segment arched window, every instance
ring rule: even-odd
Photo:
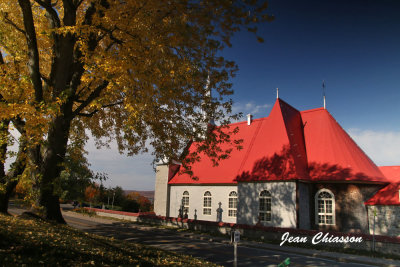
[[[335,225],[335,201],[333,193],[330,190],[326,189],[321,189],[316,193],[315,198],[316,220],[316,224],[321,225]]]
[[[203,214],[206,215],[211,215],[211,193],[208,191],[207,190],[204,194],[203,209]]]
[[[271,194],[269,191],[265,190],[264,190],[260,193],[259,206],[259,218],[261,222],[267,222],[271,221]]]
[[[183,193],[182,202],[183,210],[183,214],[188,214],[189,212],[189,193],[188,191],[184,191]]]
[[[237,193],[234,191],[233,191],[229,193],[228,204],[228,216],[231,217],[237,217]]]

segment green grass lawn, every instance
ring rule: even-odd
[[[92,265],[97,266],[216,266],[208,262],[203,261],[184,255],[180,255],[154,248],[138,244],[126,242],[83,232],[72,228],[66,225],[58,225],[36,219],[24,219],[16,217],[0,215],[0,263],[3,266],[88,266]]]

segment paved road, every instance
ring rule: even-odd
[[[72,212],[64,212],[63,215],[68,224],[81,230],[105,236],[112,236],[119,239],[148,245],[162,249],[184,254],[189,254],[195,257],[202,258],[211,262],[225,266],[233,266],[233,246],[229,244],[218,242],[211,242],[209,237],[201,239],[199,235],[190,234],[174,230],[160,229],[148,226],[137,225],[129,223],[118,222],[101,218],[83,216]],[[352,263],[343,263],[321,258],[306,256],[294,253],[289,253],[267,249],[244,246],[238,245],[238,266],[275,266],[287,258],[291,259],[291,266],[329,266],[333,267],[340,266],[358,267],[371,265]],[[11,208],[10,212],[17,214],[21,213],[23,210]]]
[[[120,222],[119,224],[103,225],[87,230],[89,232],[101,235],[111,236],[128,241],[136,242],[184,254],[189,254],[195,257],[199,257],[218,264],[226,266],[232,266],[233,262],[233,245],[192,238],[183,234],[177,234],[175,230],[157,229],[150,227],[146,227],[135,225],[126,225]],[[288,257],[290,257],[292,263],[290,266],[366,266],[368,265],[338,263],[328,260],[309,257],[301,255],[283,253],[281,252],[242,246],[238,245],[238,266],[276,266]]]

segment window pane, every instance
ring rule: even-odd
[[[266,214],[266,221],[271,221],[271,213],[269,212],[267,213]]]
[[[264,197],[262,196],[266,197],[269,196],[270,198],[271,194],[269,191],[265,190],[260,193],[260,197]]]
[[[325,224],[325,216],[323,215],[318,215],[318,220],[319,224]]]
[[[318,213],[323,213],[325,212],[325,208],[324,201],[322,200],[318,200]]]
[[[231,191],[233,192],[230,192],[229,196],[237,196],[237,193],[235,191]]]
[[[271,200],[272,199],[268,198],[266,200],[266,205],[265,210],[270,212],[271,210]]]
[[[203,214],[206,215],[211,215],[211,209],[209,208],[204,208],[203,210]]]
[[[237,197],[230,197],[228,200],[228,216],[231,217],[236,217],[237,201]]]
[[[259,209],[261,211],[265,211],[266,210],[265,205],[265,199],[264,198],[260,198],[260,202]]]
[[[183,201],[182,202],[184,206],[188,206],[189,204],[189,197],[183,197]]]
[[[211,207],[211,197],[204,197],[204,199],[203,206],[206,207]]]
[[[334,195],[327,190],[325,188],[324,191],[320,192],[317,197],[316,202],[316,208],[318,216],[318,224],[333,225],[334,225],[335,219],[335,209],[334,211],[335,202]]]
[[[236,217],[237,211],[232,209],[233,210],[229,210],[228,212],[228,216],[231,217]]]
[[[326,213],[332,213],[332,201],[330,200],[326,200]]]

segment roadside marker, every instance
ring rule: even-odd
[[[289,266],[290,262],[290,258],[286,258],[285,260],[278,265],[278,267],[284,267]]]

